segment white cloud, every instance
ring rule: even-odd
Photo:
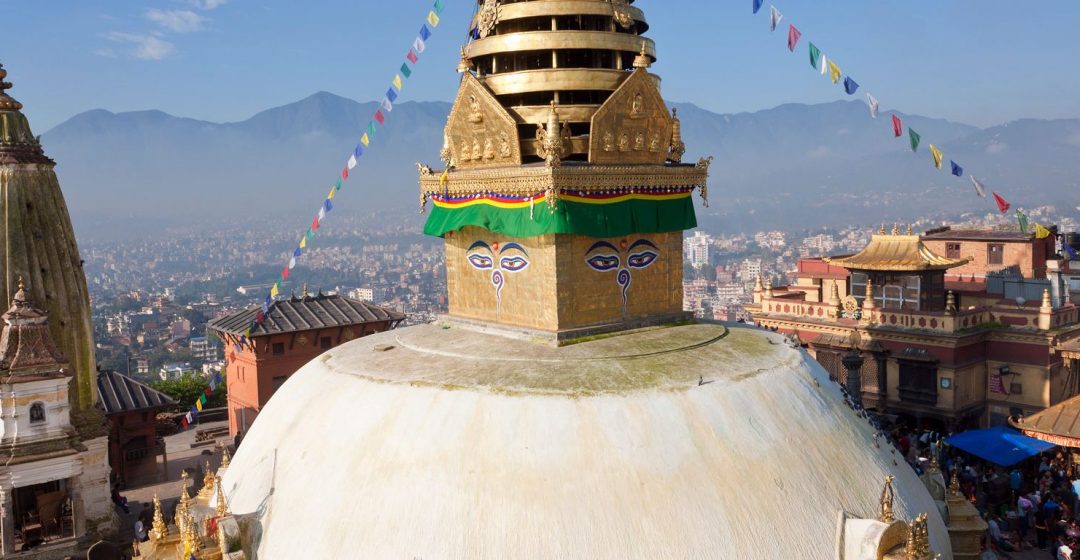
[[[146,18],[164,28],[177,33],[187,33],[199,31],[205,22],[206,18],[189,10],[170,10],[148,9],[145,14]]]
[[[208,11],[213,10],[225,4],[229,0],[187,0],[186,3],[201,10]]]
[[[104,48],[100,49],[97,49],[92,52],[96,55],[108,58],[116,58],[117,54],[114,49],[108,48]]]
[[[134,48],[130,54],[136,58],[144,60],[160,60],[165,58],[174,52],[175,48],[173,44],[153,35],[117,32],[111,32],[106,37],[111,41],[119,43],[126,43],[133,44]]]

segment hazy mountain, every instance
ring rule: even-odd
[[[981,212],[989,208],[971,194],[970,183],[933,168],[927,144],[936,143],[951,158],[1018,204],[1075,203],[1080,174],[1080,120],[1023,120],[987,129],[913,115],[898,115],[924,137],[919,153],[911,153],[907,137],[893,138],[887,111],[872,120],[864,103],[844,101],[817,105],[790,104],[753,113],[718,114],[677,102],[690,156],[714,155],[710,188],[711,208],[700,213],[704,222],[729,228],[827,224],[900,219],[950,209]],[[117,114],[97,109],[76,116],[42,135],[47,153],[56,160],[69,206],[80,231],[99,233],[118,222],[167,225],[226,220],[239,215],[254,218],[314,210],[347,158],[376,106],[321,92],[295,103],[263,111],[240,123],[214,123],[177,117],[155,110]],[[417,202],[415,161],[436,162],[449,103],[399,103],[348,183],[349,197],[338,206],[347,212],[375,209],[413,209]]]

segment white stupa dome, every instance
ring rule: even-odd
[[[359,339],[327,352],[291,377],[258,416],[226,474],[223,485],[233,513],[249,515],[257,558],[464,559],[468,558],[659,559],[837,558],[840,513],[874,519],[885,474],[896,476],[896,517],[907,520],[928,512],[931,546],[946,559],[952,557],[946,528],[925,486],[887,443],[875,448],[872,427],[843,402],[839,389],[810,357],[778,336],[755,330],[702,324],[639,331],[555,348],[460,328],[432,325],[402,329]]]

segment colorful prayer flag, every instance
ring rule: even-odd
[[[393,106],[388,98],[384,97],[380,104],[380,106],[384,112],[388,113],[392,112]]]
[[[1062,241],[1062,248],[1068,259],[1074,260],[1078,259],[1078,255],[1077,251],[1068,244]]]
[[[796,46],[798,42],[801,37],[801,33],[793,24],[789,26],[788,43],[789,51],[794,52]]]
[[[435,11],[431,11],[428,15],[427,20],[428,24],[430,24],[433,28],[438,26],[439,22],[439,18]],[[441,4],[437,2],[436,6],[440,6]]]
[[[992,192],[993,197],[997,206],[1002,214],[1005,214],[1011,206],[1009,202],[995,192]]]
[[[410,77],[412,72],[411,68],[409,68],[408,63],[403,63],[400,69],[400,74],[406,79]]]
[[[837,84],[842,74],[840,69],[834,61],[830,60],[828,63],[829,68],[830,78],[833,84]]]
[[[385,117],[382,112],[381,109],[377,109],[374,115],[375,120],[380,124],[385,124]]]
[[[333,207],[332,202],[328,199],[324,201],[324,208],[326,212],[328,212],[332,211]]]
[[[364,146],[368,146],[370,142],[370,138],[369,140],[367,133],[363,134],[360,140],[360,143]]]
[[[931,152],[934,164],[937,169],[941,169],[942,165],[942,161],[943,155],[942,151],[930,143],[929,148]]]
[[[282,279],[287,280],[289,275],[289,269],[288,267],[284,267],[281,274]]]
[[[908,129],[910,144],[911,148],[913,152],[917,152],[917,151],[921,138],[919,134],[909,127]]]
[[[351,155],[347,163],[347,166],[350,170],[354,168],[357,164],[356,156],[355,155]]]
[[[821,57],[821,53],[819,49],[811,42],[809,42],[809,50],[810,64],[814,69],[818,69],[818,65]]]
[[[370,140],[375,139],[376,135],[376,127],[374,122],[369,122],[366,134]]]
[[[309,227],[309,228],[306,233],[306,239],[310,240],[313,239],[314,235],[314,231]]]
[[[271,288],[270,292],[271,296],[275,298],[278,296],[279,292],[277,285],[276,285]]]
[[[310,231],[317,231],[319,227],[319,218],[317,217],[315,218],[314,218],[310,227]]]
[[[300,242],[299,245],[300,248],[305,248],[307,243],[307,239],[309,239],[305,236],[304,238],[303,236]]]
[[[220,372],[216,373],[215,372],[214,381],[219,385],[222,381],[221,373]]]
[[[986,193],[984,185],[973,176],[970,177],[977,195],[981,197],[985,197]]]
[[[402,79],[400,75],[395,75],[394,80],[393,78],[392,84],[395,89],[400,92],[402,89]]]
[[[327,196],[327,199],[333,199],[336,194],[337,190],[333,187],[332,186]]]
[[[418,54],[422,54],[426,47],[426,45],[423,38],[417,37],[414,41],[412,49]]]
[[[442,0],[435,0],[434,4],[433,9],[436,14],[441,14],[443,7]]]
[[[1036,239],[1044,239],[1051,235],[1051,231],[1040,224],[1036,223],[1035,226]]]
[[[207,397],[211,396],[213,390],[209,387],[207,387],[204,392]]]
[[[202,399],[203,401],[204,396],[197,400],[196,399],[195,407],[200,411],[200,413],[203,408],[203,404]]]
[[[893,114],[892,119],[893,128],[895,137],[900,137],[902,133],[902,122],[900,118]]]
[[[186,430],[188,426],[189,422],[186,418],[183,418],[181,422],[181,428],[182,430]]]
[[[341,178],[345,181],[348,177],[348,168],[344,167],[341,174]]]
[[[870,111],[872,118],[877,118],[879,109],[879,103],[871,94],[867,93],[867,98]]]
[[[425,41],[429,39],[431,35],[431,31],[426,24],[423,24],[419,32],[420,38]]]
[[[753,0],[753,14],[754,14],[758,13],[763,4],[763,0]]]
[[[1020,229],[1022,233],[1027,233],[1028,225],[1028,217],[1021,211],[1018,208],[1015,212],[1017,217]]]
[[[320,207],[318,211],[317,216],[318,220],[321,220],[325,219],[326,214],[326,210],[322,207]]]
[[[396,90],[392,87],[387,90],[385,97],[392,103],[396,101],[398,94]]]
[[[416,64],[418,59],[417,56],[416,52],[413,50],[411,48],[407,54],[407,57],[408,61],[414,64]]]
[[[848,76],[847,75],[844,79],[844,84],[845,92],[849,95],[853,95],[860,85]]]
[[[291,269],[295,268],[297,262],[296,257],[291,257],[288,263],[288,268]]]
[[[951,168],[951,172],[954,176],[961,177],[963,176],[963,168],[954,161],[950,160]]]
[[[823,53],[821,56],[820,69],[820,73],[823,77],[827,70],[828,65],[828,61],[826,56]]]
[[[778,9],[774,6],[770,6],[770,31],[775,31],[776,28],[779,22],[782,20],[783,16]]]

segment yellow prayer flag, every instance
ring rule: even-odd
[[[279,292],[278,288],[276,285],[271,288],[270,293],[270,294],[272,298],[276,298]],[[303,246],[303,240],[300,245]]]
[[[837,84],[841,76],[841,72],[840,68],[836,65],[834,61],[830,60],[828,62],[830,77],[833,84]]]
[[[932,144],[930,144],[930,149],[933,159],[936,168],[941,169],[942,165],[942,161],[943,155],[942,151],[936,147]]]
[[[301,248],[305,248],[306,246],[307,237],[305,236],[300,240],[299,247]]]
[[[368,146],[370,141],[368,136],[367,133],[364,133],[360,140],[361,144],[365,145],[363,146]]]
[[[401,91],[402,87],[402,80],[400,76],[401,75],[395,75],[395,76],[392,83],[394,88],[398,91]]]
[[[196,399],[195,405],[198,411],[202,411],[203,407],[201,400]]]
[[[1044,227],[1040,224],[1036,223],[1035,226],[1036,237],[1039,239],[1044,239],[1048,237],[1051,233],[1048,229]]]
[[[437,27],[439,23],[439,17],[434,11],[430,11],[427,18],[428,23],[433,27]]]
[[[331,188],[327,196],[327,199],[333,199],[335,195],[337,190],[335,187],[331,187]]]

